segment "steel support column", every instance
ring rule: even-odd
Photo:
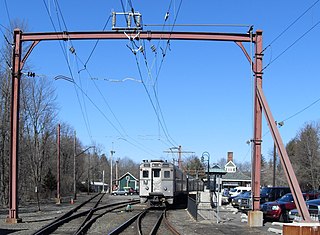
[[[18,216],[18,200],[17,202],[18,194],[18,161],[19,139],[19,112],[20,90],[21,64],[21,55],[22,51],[21,42],[21,38],[22,32],[17,28],[14,32],[14,42],[13,57],[12,74],[12,78],[11,117],[11,126],[10,149],[10,168],[9,179],[10,177],[9,186],[9,214],[6,220],[7,223],[16,223],[21,221]]]
[[[275,144],[276,144],[278,152],[284,172],[288,182],[291,192],[293,196],[296,207],[298,209],[299,213],[302,217],[303,221],[308,222],[312,222],[311,218],[304,199],[298,182],[292,167],[290,160],[288,156],[284,145],[280,136],[279,130],[277,128],[276,123],[273,117],[261,87],[257,88],[257,93],[259,101],[262,106],[265,113],[265,116],[269,125],[272,136]]]
[[[252,178],[252,183],[251,188],[252,186],[253,204],[253,210],[256,211],[260,210],[260,183],[261,161],[261,145],[262,139],[261,141],[262,135],[262,108],[257,95],[257,89],[260,88],[262,89],[262,57],[263,59],[262,50],[262,31],[257,31],[255,40],[256,44],[255,51],[255,57],[254,68],[253,66],[255,76],[254,79],[254,117],[253,150],[253,156],[252,173],[253,171]]]

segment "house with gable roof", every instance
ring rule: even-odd
[[[222,176],[222,180],[221,185],[222,183],[222,188],[233,188],[239,186],[245,186],[250,187],[251,185],[251,177],[248,176],[244,174],[239,170],[237,168],[234,162],[233,161],[233,152],[228,152],[227,155],[227,163],[226,163],[224,168],[227,173],[226,174]]]
[[[122,190],[123,190],[124,187],[129,187],[135,190],[138,190],[139,188],[139,180],[129,172],[126,172],[125,174],[121,176],[118,180],[119,183],[118,188]]]

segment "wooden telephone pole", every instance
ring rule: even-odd
[[[178,153],[178,166],[181,170],[182,168],[182,161],[181,159],[182,153],[195,153],[191,151],[183,151],[181,150],[182,148],[180,144],[178,147],[173,147],[168,149],[171,149],[163,152],[168,153]],[[177,150],[178,151],[173,151],[173,150]]]

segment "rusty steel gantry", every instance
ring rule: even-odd
[[[183,40],[198,40],[235,42],[242,50],[249,62],[255,75],[254,82],[254,124],[253,148],[254,160],[252,164],[252,170],[253,174],[252,181],[253,205],[253,210],[257,212],[260,208],[260,183],[262,128],[262,112],[263,110],[272,134],[273,139],[276,144],[285,173],[298,210],[304,221],[310,222],[311,219],[301,192],[299,185],[272,115],[262,89],[262,62],[263,58],[262,47],[262,30],[257,30],[255,34],[251,32],[245,33],[225,33],[203,32],[192,32],[140,31],[113,31],[91,32],[57,32],[35,33],[24,33],[19,29],[14,29],[14,36],[13,62],[12,81],[12,96],[11,119],[10,183],[9,214],[6,223],[16,223],[21,220],[18,215],[17,187],[18,181],[18,156],[19,104],[20,82],[21,72],[26,60],[34,48],[40,41],[61,40],[82,40],[105,39],[129,39],[131,40],[140,39]],[[242,43],[254,43],[255,47],[255,55],[253,62]],[[29,49],[21,61],[22,51],[22,43],[27,41],[32,43]]]

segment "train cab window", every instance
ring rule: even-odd
[[[149,176],[149,171],[148,170],[144,170],[143,173],[143,178],[148,178]]]
[[[170,178],[170,171],[164,171],[164,178]]]
[[[153,177],[157,178],[160,177],[160,169],[154,169],[153,172]]]

